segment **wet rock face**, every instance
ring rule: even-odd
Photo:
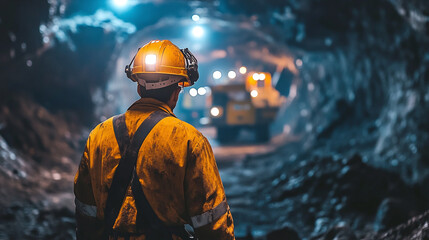
[[[385,231],[389,229],[397,226],[411,218],[418,211],[413,210],[413,206],[410,206],[410,204],[402,200],[389,198],[382,201],[378,209],[376,217],[374,224],[374,229],[378,232]]]
[[[406,222],[388,231],[382,233],[376,234],[369,234],[362,239],[366,240],[385,240],[408,239],[416,240],[421,239],[429,239],[429,212],[427,211],[422,214],[414,217],[410,219]]]
[[[253,226],[253,232],[264,231],[268,229],[281,229],[282,225],[287,224],[298,231],[301,237],[307,238],[312,237],[316,239],[335,239],[335,236],[341,236],[345,239],[362,238],[368,232],[385,231],[399,224],[429,208],[428,201],[416,186],[411,186],[405,183],[397,173],[374,167],[363,161],[360,155],[356,154],[348,158],[328,157],[311,157],[316,149],[311,150],[306,154],[288,157],[290,153],[296,151],[296,146],[286,147],[278,153],[261,159],[249,159],[244,163],[233,170],[222,170],[221,174],[236,224],[236,232],[241,235],[243,230],[241,226]],[[279,177],[275,178],[265,176],[261,173],[268,172],[272,167]],[[279,164],[274,161],[278,158],[283,158],[283,163]],[[251,171],[250,169],[259,169],[260,173]],[[238,184],[243,187],[234,186]]]
[[[353,231],[350,227],[346,226],[342,226],[340,225],[334,227],[330,229],[325,233],[311,238],[313,240],[356,240],[358,239]]]
[[[81,127],[77,122],[76,116],[71,115],[72,119],[67,119],[65,115],[51,113],[44,107],[27,98],[22,97],[9,100],[7,106],[3,106],[0,110],[1,115],[0,120],[2,127],[0,133],[10,145],[15,147],[20,150],[29,155],[38,162],[46,164],[51,160],[53,156],[59,158],[64,157],[68,157],[76,153],[76,149],[81,148],[79,141],[81,137],[80,135]]]
[[[299,234],[293,229],[289,227],[286,227],[281,229],[268,233],[266,237],[267,240],[280,240],[284,239],[293,240],[300,240]]]
[[[74,212],[73,212],[66,208],[58,209],[44,210],[40,211],[40,206],[31,205],[27,204],[18,205],[14,205],[0,210],[0,239],[58,239],[56,240],[65,239],[74,239],[75,233],[74,231],[75,227]]]
[[[307,134],[310,142],[319,145],[322,138],[334,143],[331,148],[339,149],[335,138],[350,139],[350,147],[358,149],[370,146],[379,160],[395,169],[408,181],[417,181],[426,175],[426,165],[427,154],[424,145],[429,138],[425,121],[429,106],[427,99],[429,73],[427,67],[427,33],[414,27],[400,13],[417,15],[429,8],[421,1],[408,2],[402,1],[342,1],[321,1],[300,5],[302,12],[296,13],[305,24],[307,36],[299,43],[292,39],[288,42],[307,50],[300,57],[303,65],[299,68],[301,81],[297,81],[297,96],[295,101],[285,113],[284,119],[291,115],[298,117],[290,122],[294,132]],[[327,17],[324,13],[330,12],[330,6],[334,6],[342,11]],[[420,24],[427,25],[427,18],[419,18]],[[348,130],[355,127],[361,131],[354,133]],[[310,9],[315,11],[310,17]],[[320,41],[320,45],[312,44]]]

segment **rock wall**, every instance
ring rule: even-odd
[[[300,59],[302,60],[295,102],[282,114],[284,118],[293,115],[298,117],[287,123],[293,125],[296,134],[306,134],[307,146],[324,145],[326,151],[345,153],[350,149],[364,152],[372,159],[374,164],[391,168],[399,172],[404,179],[411,182],[420,180],[427,175],[428,154],[426,145],[429,137],[427,124],[429,103],[428,36],[425,26],[428,22],[428,18],[418,14],[425,11],[424,4],[381,1],[330,1],[302,2],[294,9],[286,8],[285,12],[296,12],[295,19],[300,19],[305,26],[306,36],[298,42],[296,38],[286,40],[290,47],[294,46],[302,50]],[[422,21],[418,23],[410,23],[410,21]]]

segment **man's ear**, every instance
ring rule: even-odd
[[[168,104],[171,109],[171,110],[175,110],[174,109],[178,100],[179,94],[181,90],[182,89],[179,88],[175,89],[170,97],[170,98],[167,104]]]
[[[171,99],[175,101],[173,102],[177,102],[178,100],[179,95],[181,90],[181,88],[177,88],[173,93],[172,95],[173,99]]]
[[[137,84],[138,88],[137,86],[137,91],[140,97],[143,97],[143,87],[139,84]]]

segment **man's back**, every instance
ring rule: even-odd
[[[229,208],[224,211],[216,220],[207,213],[223,211],[222,207],[227,206],[223,187],[212,151],[207,139],[192,126],[174,117],[170,108],[165,104],[154,99],[143,98],[131,106],[125,114],[125,121],[130,139],[145,119],[154,111],[164,111],[172,115],[162,120],[153,128],[140,148],[136,165],[136,171],[146,198],[157,216],[168,226],[177,226],[189,223],[194,226],[200,239],[233,239],[233,223]],[[83,214],[88,209],[96,210],[95,216],[98,223],[93,226],[102,226],[101,222],[104,217],[104,210],[109,189],[117,166],[121,158],[121,154],[115,134],[112,118],[100,124],[91,132],[75,181],[75,191],[77,207],[81,206]],[[137,209],[134,198],[130,186],[113,229],[120,232],[137,233],[136,224]],[[100,234],[102,230],[94,229],[93,233]]]

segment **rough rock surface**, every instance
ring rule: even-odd
[[[305,238],[323,236],[328,232],[346,234],[345,229],[349,229],[357,238],[361,238],[368,232],[383,231],[387,228],[393,227],[422,212],[429,208],[428,200],[418,186],[405,183],[398,174],[372,166],[359,155],[353,155],[348,158],[313,156],[309,154],[293,155],[297,148],[293,143],[276,153],[265,156],[251,157],[246,161],[230,168],[221,170],[221,175],[228,195],[228,199],[237,225],[236,232],[245,232],[244,226],[252,226],[253,233],[268,232],[272,229],[280,229],[286,224],[297,230],[301,237]],[[278,177],[274,178],[264,172],[274,172]],[[276,162],[277,157],[284,160],[280,163]]]
[[[420,215],[416,216],[412,218],[408,221],[386,232],[381,233],[367,236],[363,240],[398,240],[402,239],[413,240],[420,240],[429,239],[429,211],[427,211]]]

